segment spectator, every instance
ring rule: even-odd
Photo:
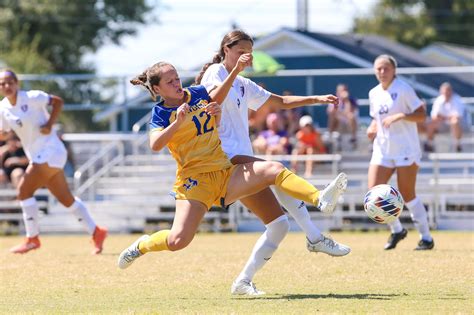
[[[462,151],[460,140],[462,136],[462,130],[461,123],[465,108],[460,96],[454,93],[450,83],[444,82],[440,87],[440,95],[435,99],[431,113],[431,120],[427,125],[426,131],[427,133],[427,141],[424,146],[425,151],[430,152],[434,151],[433,141],[436,133],[443,124],[449,124],[453,136],[455,141],[455,149],[458,153]]]
[[[289,144],[288,133],[282,129],[282,123],[280,117],[275,113],[270,113],[267,117],[266,122],[267,130],[263,130],[253,142],[253,146],[257,154],[265,154],[269,155],[284,154],[289,154]]]
[[[0,171],[0,183],[6,185],[4,184],[10,183],[16,188],[26,169],[29,163],[29,161],[22,147],[21,143],[14,133],[10,133],[5,144],[0,148],[0,159],[2,167]]]
[[[326,153],[326,149],[322,141],[320,133],[316,130],[313,124],[313,120],[311,116],[307,115],[302,117],[299,121],[300,130],[296,134],[297,142],[296,147],[293,151],[293,155],[301,155],[322,154]],[[313,160],[307,160],[305,170],[304,177],[312,177]],[[292,166],[294,172],[297,172],[297,161],[293,159]]]
[[[357,145],[357,122],[359,113],[357,101],[350,96],[349,90],[346,84],[338,84],[336,88],[336,95],[339,99],[339,104],[335,105],[329,104],[327,109],[328,117],[328,129],[331,134],[336,131],[342,133],[348,130],[351,135],[350,141],[353,150]]]

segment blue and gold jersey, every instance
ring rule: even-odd
[[[190,110],[187,114],[184,122],[175,133],[167,144],[167,146],[177,163],[177,178],[185,178],[200,173],[205,173],[228,168],[232,165],[221,147],[221,142],[218,134],[215,117],[211,116],[204,111],[205,106],[210,102],[210,98],[206,90],[203,86],[193,86],[183,90],[187,96],[186,103],[190,105]],[[176,120],[177,107],[168,106],[162,101],[154,106],[152,110],[152,115],[150,123],[150,133],[163,130]]]

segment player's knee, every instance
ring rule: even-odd
[[[265,166],[265,171],[268,172],[266,173],[272,177],[276,176],[282,172],[285,168],[283,164],[279,162],[275,161],[268,161],[266,165]]]
[[[33,192],[30,191],[24,184],[20,183],[18,186],[18,192],[17,196],[19,200],[23,200],[31,198],[33,196]]]
[[[405,202],[413,200],[416,196],[414,191],[411,189],[404,189],[400,187],[400,189],[399,189]]]
[[[177,251],[183,249],[188,246],[191,242],[194,236],[195,235],[189,235],[186,233],[179,233],[173,234],[175,233],[170,233],[168,236],[167,241],[168,247],[170,251]]]
[[[11,176],[12,178],[16,178],[18,180],[23,176],[24,172],[25,171],[21,168],[16,168],[12,171]]]
[[[274,245],[278,246],[281,241],[282,241],[289,231],[290,227],[289,221],[287,215],[283,215],[266,225],[267,229],[267,236],[268,238]]]

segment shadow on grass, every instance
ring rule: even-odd
[[[251,299],[274,300],[283,300],[281,299],[290,300],[318,299],[346,299],[369,300],[390,300],[396,297],[402,296],[406,296],[408,294],[373,294],[369,293],[361,294],[335,294],[331,293],[329,294],[285,294],[273,296],[238,297],[236,298],[243,299]]]

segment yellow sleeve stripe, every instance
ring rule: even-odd
[[[149,133],[152,133],[157,131],[161,131],[165,128],[161,127],[156,128],[150,129]]]

